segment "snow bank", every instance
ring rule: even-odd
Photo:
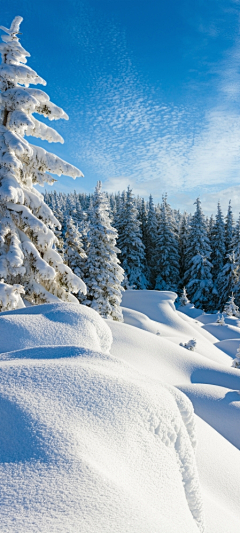
[[[51,346],[74,345],[97,351],[109,352],[112,341],[111,333],[107,325],[101,318],[98,313],[88,307],[77,304],[61,303],[56,303],[52,304],[45,304],[3,313],[0,314],[0,353],[38,346]]]
[[[177,345],[186,343],[191,339],[195,338],[197,341],[196,352],[214,361],[229,364],[229,358],[213,345],[219,340],[213,336],[210,332],[204,330],[201,323],[192,319],[188,316],[176,311],[174,303],[176,297],[175,293],[167,291],[143,291],[129,290],[124,292],[122,301],[123,309],[124,322],[128,324],[147,331],[151,333],[160,334],[161,337],[167,338]]]
[[[194,406],[197,424],[197,461],[203,494],[207,533],[223,533],[227,531],[238,533],[240,520],[239,501],[240,494],[239,481],[239,458],[240,438],[239,422],[240,410],[240,371],[231,367],[232,360],[239,346],[240,320],[234,317],[226,318],[226,327],[216,324],[217,315],[201,315],[196,319],[177,311],[180,320],[183,326],[173,336],[166,336],[165,324],[161,320],[161,307],[167,305],[167,298],[160,298],[158,304],[158,314],[159,322],[152,320],[153,311],[149,320],[147,316],[147,308],[144,304],[143,293],[141,302],[136,290],[127,296],[127,324],[109,324],[113,334],[113,344],[110,352],[129,363],[137,370],[148,376],[176,386],[189,396]],[[182,341],[186,325],[196,333],[191,336],[197,339],[197,351],[200,345],[200,339],[204,337],[205,348],[208,352],[208,357],[196,352],[191,352],[180,347],[178,342]],[[175,313],[170,302],[168,313]],[[155,327],[162,333],[159,337],[155,333]],[[156,308],[156,296],[153,294],[153,304]],[[224,339],[218,342],[218,337]],[[167,317],[165,310],[163,316]],[[175,320],[173,315],[171,323]]]
[[[195,318],[199,319],[199,318],[203,313],[204,312],[200,309],[196,309],[194,305],[191,303],[189,303],[184,306],[178,306],[178,311],[184,314],[185,314],[191,318]]]
[[[203,531],[202,503],[195,460],[195,430],[192,406],[187,397],[178,390],[146,377],[128,364],[108,354],[112,337],[107,323],[91,309],[73,304],[46,304],[40,306],[4,313],[0,317],[0,331],[9,337],[1,338],[0,375],[0,423],[1,526],[3,531],[16,533],[57,531],[61,533],[81,531],[92,533],[120,531],[126,533],[151,533],[158,531],[193,533]],[[8,343],[8,351],[3,352]]]
[[[204,325],[202,329],[204,329],[210,333],[214,336],[219,340],[231,339],[239,339],[239,343],[240,341],[240,329],[236,326],[230,325],[226,325],[212,324],[213,323]]]

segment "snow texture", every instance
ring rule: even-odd
[[[69,304],[47,304],[1,314],[0,320],[6,339],[1,335],[0,386],[0,406],[1,428],[0,446],[2,491],[1,496],[1,527],[4,532],[19,533],[28,531],[46,533],[50,531],[67,532],[85,531],[84,533],[123,531],[127,533],[152,533],[159,530],[170,533],[204,531],[202,504],[194,451],[196,443],[193,409],[187,397],[175,388],[145,376],[126,362],[108,354],[112,336],[107,324],[93,309]]]

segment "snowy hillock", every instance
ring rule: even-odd
[[[133,368],[129,363],[109,354],[112,337],[107,323],[92,309],[72,304],[48,304],[1,314],[0,399],[1,432],[0,436],[1,506],[1,531],[15,533],[56,531],[60,532],[109,533],[116,531],[130,533],[151,533],[159,531],[174,533],[178,530],[191,533],[203,531],[202,500],[195,459],[195,426],[192,406],[186,396],[176,389],[149,377]]]
[[[48,532],[121,533],[192,533],[202,531],[209,533],[239,533],[240,466],[239,456],[240,440],[240,370],[231,366],[240,342],[233,338],[229,343],[236,343],[236,348],[227,351],[228,339],[221,341],[204,328],[209,326],[201,321],[201,315],[196,319],[174,307],[176,295],[170,292],[129,290],[123,294],[123,311],[124,323],[103,319],[92,309],[80,305],[60,303],[37,306],[0,314],[0,416],[1,424],[0,447],[2,490],[0,519],[4,533]],[[195,351],[185,349],[180,343],[187,343],[196,338]],[[226,335],[239,325],[227,324]],[[216,328],[226,328],[218,324]]]
[[[81,306],[81,312],[78,304],[70,304],[61,302],[54,304],[45,304],[2,313],[0,315],[0,353],[38,346],[51,346],[74,345],[93,350],[105,352],[109,352],[111,346],[112,340],[111,334],[108,327],[98,314],[85,306]]]
[[[240,371],[231,367],[234,354],[220,348],[218,339],[205,330],[199,315],[197,320],[174,309],[173,302],[176,296],[172,293],[149,291],[148,295],[141,291],[126,291],[123,297],[123,306],[128,309],[127,324],[117,324],[108,322],[113,334],[113,344],[111,352],[121,359],[130,363],[134,368],[148,376],[176,386],[187,394],[192,401],[196,414],[198,447],[197,452],[197,460],[203,494],[206,520],[206,531],[213,533],[238,532],[240,516],[238,501],[240,494],[239,480],[240,472],[239,459],[240,437],[240,426],[239,422],[240,412]],[[190,340],[192,337],[197,340],[196,351],[190,351],[178,345],[184,340]],[[158,321],[159,336],[150,331],[154,324],[146,332],[147,319],[150,314],[151,320]],[[204,338],[205,354],[200,353],[199,347]],[[227,328],[224,333],[231,336],[232,330]],[[138,319],[142,323],[137,329],[136,310]],[[191,328],[186,337],[186,326]],[[210,320],[215,323],[217,315]],[[217,324],[216,328],[225,328]],[[228,343],[227,337],[223,342]],[[131,324],[135,321],[135,328]],[[172,327],[172,334],[168,333]],[[152,307],[150,302],[152,297]]]

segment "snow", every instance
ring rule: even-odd
[[[6,336],[1,335],[0,396],[1,436],[0,440],[2,492],[1,501],[1,524],[5,532],[83,531],[87,533],[121,531],[128,533],[152,533],[161,529],[170,533],[181,531],[192,533],[203,530],[202,502],[194,453],[195,437],[193,410],[190,401],[179,391],[145,376],[124,362],[107,353],[111,343],[111,332],[106,322],[93,309],[69,304],[47,304],[0,314],[0,325]]]
[[[2,430],[0,435],[1,505],[1,522],[4,533],[49,532],[120,533],[192,533],[202,531],[209,533],[239,532],[240,463],[239,459],[240,437],[239,413],[240,407],[240,372],[231,365],[240,341],[227,337],[239,329],[237,319],[226,319],[226,326],[216,325],[216,316],[212,316],[212,325],[206,315],[192,318],[174,307],[175,294],[170,292],[128,290],[123,295],[123,323],[102,319],[93,309],[76,304],[56,303],[30,307],[0,314],[0,417]],[[179,346],[195,338],[195,352]],[[219,341],[215,331],[220,331],[224,340]],[[207,329],[215,326],[214,333]]]
[[[53,303],[25,308],[10,312],[0,313],[0,353],[11,352],[20,349],[47,346],[63,346],[74,345],[83,348],[108,353],[110,349],[112,341],[112,336],[108,327],[98,314],[85,306],[81,306],[81,310],[79,304]]]

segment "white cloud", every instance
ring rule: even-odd
[[[158,93],[154,93],[154,87],[150,87],[133,67],[127,48],[125,35],[114,26],[105,28],[99,26],[97,33],[99,51],[94,43],[90,47],[97,56],[97,68],[93,71],[91,92],[79,119],[83,124],[84,134],[72,132],[72,141],[73,151],[78,146],[79,160],[88,166],[97,179],[102,179],[109,190],[122,190],[129,184],[146,196],[151,192],[159,198],[163,192],[168,191],[170,197],[176,195],[191,199],[195,191],[212,188],[221,189],[238,184],[240,180],[240,115],[237,100],[240,90],[240,47],[238,37],[233,48],[228,52],[220,65],[212,66],[215,77],[215,98],[212,105],[204,101],[192,107],[187,104],[181,108],[162,101]],[[209,27],[201,26],[201,31],[215,37],[218,31],[212,22]],[[109,75],[108,62],[110,56],[115,60],[113,72]]]

